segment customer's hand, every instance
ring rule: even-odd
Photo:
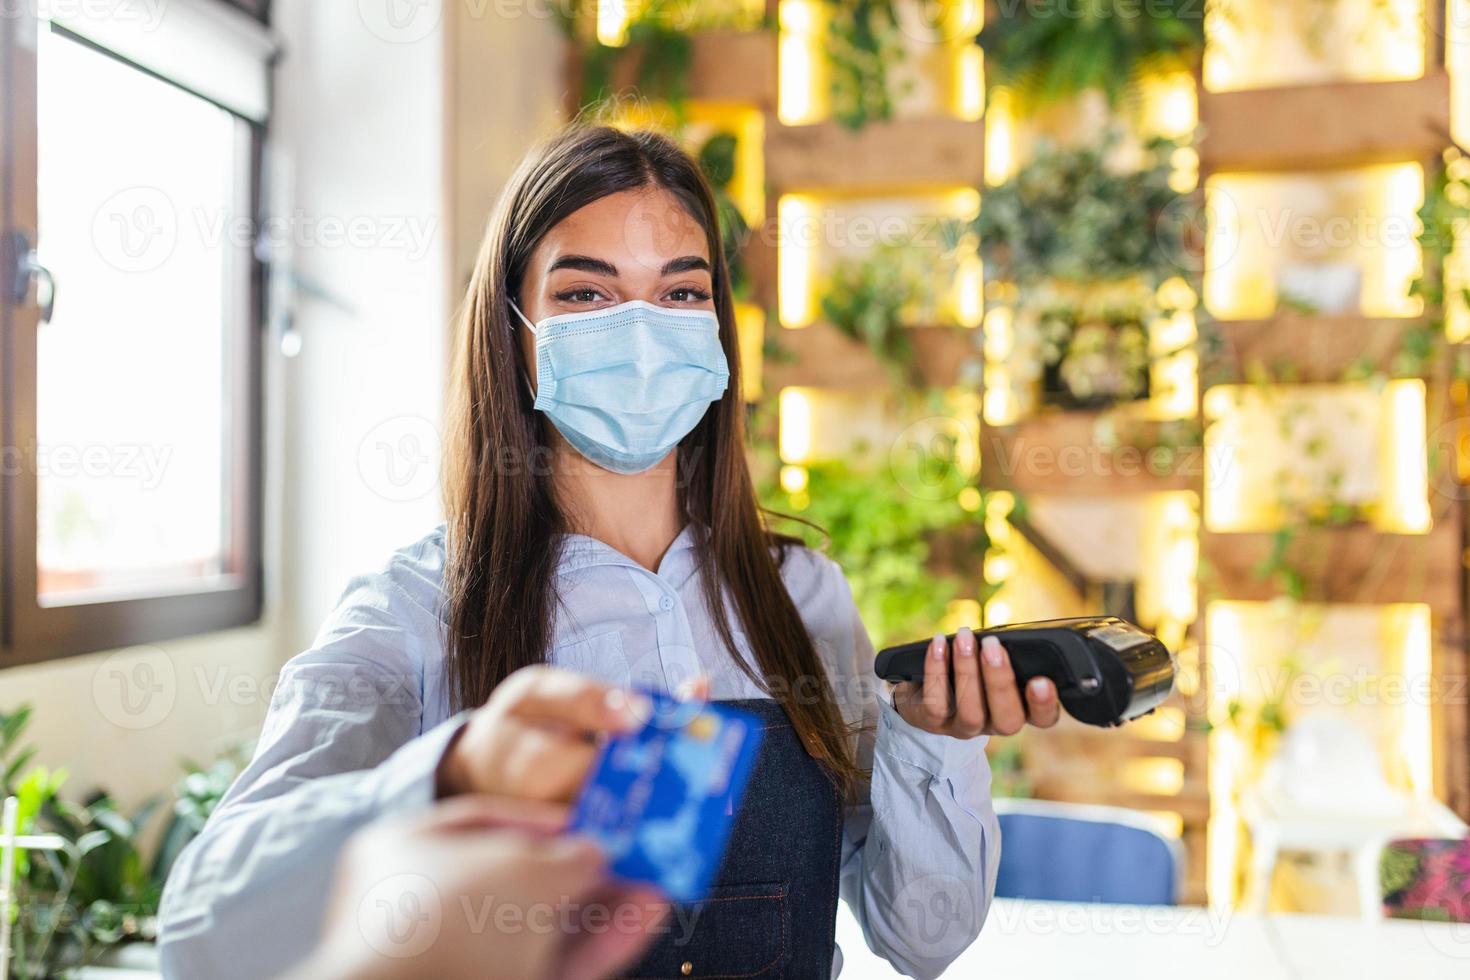
[[[973,631],[963,628],[957,634],[951,652],[943,634],[934,638],[925,657],[925,674],[922,686],[911,682],[899,683],[894,690],[894,705],[901,717],[915,728],[963,739],[985,734],[1013,735],[1028,722],[1043,729],[1055,725],[1061,712],[1055,685],[1047,678],[1034,678],[1027,686],[1024,696],[1017,686],[1014,672],[1001,642],[988,635],[978,649]]]
[[[440,797],[472,792],[541,801],[569,802],[580,789],[596,757],[598,736],[634,730],[646,722],[652,709],[641,696],[608,686],[578,673],[538,666],[519,670],[498,686],[486,704],[477,709],[441,761],[437,774]]]
[[[321,945],[294,977],[345,980],[392,980],[431,977],[441,980],[593,980],[615,974],[633,962],[650,941],[667,912],[667,903],[652,891],[609,884],[604,858],[597,846],[586,839],[556,836],[565,819],[564,808],[471,796],[440,803],[410,819],[381,821],[356,834],[343,851]]]

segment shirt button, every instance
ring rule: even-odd
[[[685,976],[691,975],[693,970],[693,966],[692,962],[687,961],[682,964],[680,969],[682,974]]]
[[[674,599],[669,596],[665,595],[661,597],[659,604],[660,609],[666,612],[670,611],[675,607]]]

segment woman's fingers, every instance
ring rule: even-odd
[[[1058,722],[1060,715],[1060,707],[1059,698],[1054,684],[1050,679],[1043,677],[1035,677],[1026,686],[1026,697],[1028,721],[1036,727],[1047,728],[1054,726]]]
[[[951,710],[948,643],[944,634],[936,634],[929,646],[925,660],[921,713],[925,722],[924,727],[935,732],[944,727],[950,718]]]
[[[569,803],[582,787],[596,759],[598,747],[589,742],[557,731],[531,726],[516,726],[514,760],[494,764],[505,765],[510,784],[517,788],[516,796],[543,801]]]
[[[981,668],[986,694],[990,730],[1001,735],[1012,735],[1019,731],[1026,721],[1026,711],[1016,684],[1014,672],[1007,655],[998,639],[993,636],[986,636],[981,643]]]
[[[972,631],[966,627],[959,630],[953,643],[954,703],[954,719],[955,733],[961,737],[974,737],[985,729],[987,715],[979,665],[977,641]]]
[[[586,676],[567,671],[535,667],[516,672],[508,682],[516,681],[519,685],[511,713],[523,720],[540,724],[551,723],[587,733],[622,732],[638,729],[646,722],[651,710],[642,698],[617,688],[611,688]]]
[[[458,832],[497,829],[514,829],[539,837],[556,835],[565,828],[568,815],[567,807],[552,803],[528,800],[518,800],[480,794],[467,794],[443,801],[424,814],[419,828],[428,832]]]

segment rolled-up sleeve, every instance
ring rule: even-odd
[[[993,896],[1000,846],[999,827],[990,798],[990,772],[984,751],[986,738],[960,740],[915,729],[898,715],[872,682],[858,686],[866,692],[858,755],[860,764],[871,764],[872,778],[867,797],[849,809],[845,826],[841,891],[862,929],[869,948],[907,976],[923,980],[939,976],[978,936]],[[843,581],[851,627],[845,646],[855,656],[855,678],[872,679],[874,649]]]
[[[273,976],[307,955],[317,941],[326,900],[340,849],[354,830],[385,814],[430,804],[438,761],[464,720],[457,716],[423,733],[423,656],[425,644],[437,643],[436,618],[395,585],[387,572],[354,580],[310,650],[292,659],[281,672],[255,756],[228,792],[201,833],[180,856],[167,881],[160,916],[160,956],[166,978]]]

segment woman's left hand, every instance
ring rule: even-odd
[[[925,659],[925,676],[922,686],[911,682],[899,683],[894,690],[894,706],[902,718],[912,726],[930,732],[966,740],[983,734],[1013,735],[1027,723],[1047,729],[1059,720],[1060,707],[1055,687],[1049,679],[1036,677],[1027,686],[1024,696],[1017,686],[1015,675],[1005,650],[995,636],[987,636],[978,648],[973,632],[966,627],[957,633],[952,653],[942,633],[932,640]]]

